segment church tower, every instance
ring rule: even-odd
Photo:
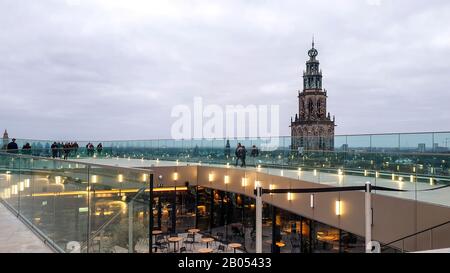
[[[315,49],[314,38],[312,44],[312,48],[308,51],[309,59],[306,63],[306,71],[303,72],[303,91],[299,91],[298,96],[299,108],[294,120],[291,119],[291,123],[292,149],[296,149],[302,147],[306,150],[334,150],[334,134],[335,120],[331,118],[326,106],[327,100],[327,91],[322,88],[322,72],[319,67],[319,62],[316,58],[319,52]]]
[[[2,144],[2,149],[6,149],[6,145],[7,146],[9,142],[9,138],[6,128],[3,135]]]

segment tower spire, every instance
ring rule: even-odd
[[[314,39],[314,34],[312,37],[312,47],[313,49],[315,44]]]

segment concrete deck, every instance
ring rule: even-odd
[[[49,247],[45,245],[43,241],[36,235],[10,211],[0,202],[0,253],[51,253],[53,252]]]

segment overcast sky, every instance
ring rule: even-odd
[[[336,118],[336,134],[343,134],[450,130],[450,0],[409,0],[269,1],[259,0],[227,1],[75,0],[0,0],[0,129],[7,128],[11,136],[22,138],[53,139],[145,139],[170,137],[170,128],[175,119],[171,117],[171,109],[178,104],[192,105],[194,96],[202,97],[205,104],[280,105],[280,135],[290,135],[289,120],[297,111],[297,91],[302,88],[302,73],[314,33],[324,76],[323,85],[328,91],[328,109]]]

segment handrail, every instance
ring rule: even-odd
[[[173,141],[192,140],[196,141],[205,140],[224,140],[229,139],[229,140],[252,139],[259,139],[282,138],[292,138],[292,136],[286,135],[279,135],[281,136],[276,136],[260,137],[256,136],[232,137],[228,138],[224,137],[218,138],[196,138],[182,139],[178,140],[167,138],[143,139],[135,139],[121,140],[117,139],[101,140],[74,140],[67,139],[65,140],[61,139],[51,140],[36,139],[22,138],[15,138],[18,140],[41,141],[66,141],[89,142],[109,142],[132,141],[166,141],[168,140]],[[450,131],[421,131],[419,132],[397,132],[375,133],[348,134],[335,134],[335,137],[346,137],[369,136],[380,136],[403,135],[418,135],[441,134],[445,134],[450,133]]]
[[[422,233],[435,229],[442,226],[446,225],[450,223],[450,220],[445,222],[423,230],[409,235],[396,240],[388,243],[386,244],[382,244],[382,247],[385,247],[397,242],[404,240]]]
[[[348,150],[341,150],[340,148],[336,148],[333,150],[327,150],[307,149],[302,153],[315,153],[338,154],[363,153],[369,155],[385,154],[390,155],[427,156],[437,155],[435,156],[449,155],[450,151],[443,151],[439,152],[435,151],[426,151],[422,152],[406,150],[403,150],[396,147],[388,148],[393,150],[379,151],[375,149],[386,147],[349,147]],[[122,147],[108,146],[106,143],[101,153],[108,153],[112,149],[120,150],[133,149],[151,150],[152,149],[181,149],[186,150],[193,149],[193,147],[188,148],[184,147],[169,147],[165,146],[153,147]],[[18,155],[28,155],[23,153],[24,149],[11,150],[0,149],[1,154],[10,151],[9,154]],[[42,158],[47,158],[51,157],[51,148],[32,148],[29,150],[24,150],[31,154],[35,151],[41,151],[50,152],[47,157]],[[281,146],[276,149],[268,152],[273,152],[277,151],[298,153],[298,150]],[[75,151],[86,151],[86,147],[81,147],[77,148],[58,148],[59,151],[69,150],[70,152]],[[222,150],[226,147],[213,147],[217,150]],[[204,148],[211,149],[210,147],[198,147],[199,149]],[[369,148],[369,150],[357,150],[360,149],[366,149]],[[263,150],[259,152],[267,152]],[[10,152],[14,150],[14,154]],[[52,158],[56,160],[60,158]],[[95,149],[94,152],[98,152]]]
[[[14,157],[19,158],[21,157],[34,159],[41,160],[50,160],[59,162],[64,163],[70,163],[83,165],[90,166],[99,167],[107,169],[118,169],[127,170],[140,171],[148,173],[148,172],[152,172],[152,170],[146,169],[137,168],[133,167],[134,168],[119,166],[115,166],[104,164],[93,163],[89,162],[85,162],[74,160],[66,160],[58,158],[45,157],[41,156],[37,156],[21,154],[11,153],[5,153],[4,151],[0,151],[0,155],[5,155]]]

